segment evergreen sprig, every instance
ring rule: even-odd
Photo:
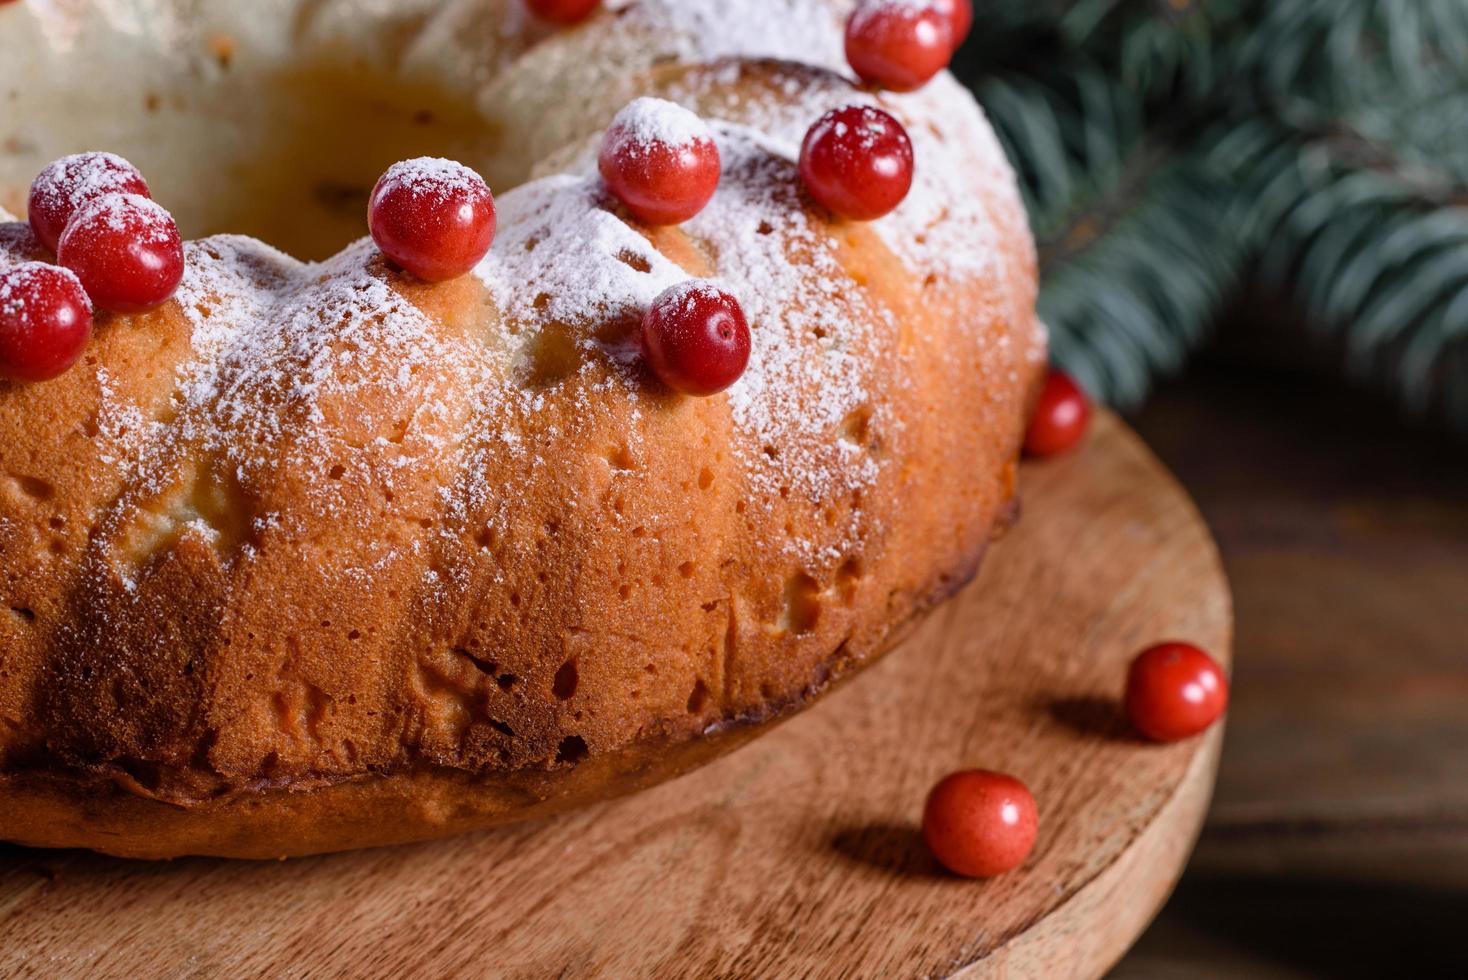
[[[1340,351],[1352,377],[1389,385],[1413,414],[1441,413],[1458,424],[1468,421],[1468,209],[1450,202],[1454,189],[1439,173],[1425,172],[1344,136],[1313,138],[1255,119],[1234,130],[1219,156],[1253,202],[1245,233],[1255,245],[1262,275],[1291,290],[1319,337]]]
[[[1154,374],[1175,369],[1206,332],[1224,298],[1250,268],[1290,288],[1326,346],[1342,351],[1352,376],[1387,382],[1413,412],[1437,412],[1468,430],[1468,126],[1456,122],[1468,118],[1468,3],[1451,0],[995,0],[986,12],[965,68],[1019,173],[1040,246],[1045,277],[1040,310],[1052,327],[1055,357],[1098,394],[1124,406],[1142,399]]]

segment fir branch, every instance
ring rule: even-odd
[[[1018,174],[1036,237],[1043,243],[1063,240],[1118,186],[1141,145],[1144,128],[1144,110],[1139,97],[1112,82],[1097,66],[1078,66],[1045,80],[1008,74],[991,76],[977,84],[977,91]]]
[[[1459,0],[1255,0],[1258,27],[1237,43],[1229,59],[1233,64],[1233,108],[1270,116],[1306,133],[1347,133],[1426,169],[1434,169],[1461,186],[1468,184],[1468,129],[1444,121],[1460,119],[1468,108],[1468,5]]]
[[[1098,394],[1126,405],[1142,397],[1152,373],[1175,368],[1213,318],[1221,297],[1251,261],[1294,290],[1319,335],[1342,348],[1351,373],[1387,381],[1416,412],[1441,411],[1468,430],[1468,128],[1451,123],[1468,116],[1468,2],[1446,0],[995,0],[971,53],[970,72],[1017,169],[1041,247],[1045,276],[1040,309],[1053,328],[1055,357]]]
[[[1196,151],[1176,160],[1148,181],[1140,201],[1113,226],[1055,269],[1043,285],[1039,313],[1052,330],[1052,356],[1092,392],[1121,407],[1133,407],[1148,393],[1154,375],[1175,372],[1205,336],[1227,292],[1235,286],[1243,269],[1244,251],[1227,226],[1238,205],[1226,184],[1218,180],[1207,152]]]
[[[1246,0],[992,0],[984,6],[986,21],[983,30],[999,43],[985,44],[982,34],[975,49],[1002,47],[1014,57],[1016,33],[1047,38],[1045,49],[1061,61],[1079,55],[1104,68],[1120,83],[1154,102],[1180,92],[1193,100],[1208,96],[1226,72],[1219,55],[1231,49],[1223,42],[1247,25],[1243,12]],[[1027,54],[1036,51],[1032,42]]]
[[[1177,370],[1212,321],[1223,294],[1238,279],[1243,257],[1238,237],[1221,226],[1234,210],[1227,187],[1215,179],[1207,152],[1180,151],[1177,140],[1158,127],[1147,128],[1146,96],[1075,53],[1042,77],[1003,73],[980,80],[976,88],[1018,173],[1039,245],[1042,269],[1041,315],[1051,327],[1053,356],[1098,397],[1125,407],[1144,398],[1155,373]]]
[[[1260,247],[1260,271],[1269,279],[1292,290],[1317,335],[1342,351],[1346,369],[1355,378],[1391,387],[1414,415],[1439,414],[1458,428],[1468,429],[1468,207],[1443,206],[1440,185],[1426,184],[1380,161],[1344,153],[1331,140],[1305,137],[1278,124],[1254,119],[1241,124],[1231,135],[1221,159],[1254,204],[1245,236]]]

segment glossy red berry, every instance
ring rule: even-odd
[[[684,394],[700,396],[712,395],[733,385],[743,374],[750,358],[751,338],[745,315],[739,303],[730,293],[707,281],[692,280],[667,289],[655,299],[644,317],[642,335],[644,356],[655,374],[667,387]]]
[[[112,194],[98,199],[78,210],[67,226],[58,246],[58,262],[75,273],[95,306],[112,312],[133,313],[149,310],[168,300],[176,292],[185,268],[180,234],[171,214],[150,199],[133,194]]]
[[[89,152],[64,157],[49,164],[35,179],[30,187],[28,203],[28,219],[37,237],[46,247],[54,252],[67,225],[77,210],[107,194],[122,193],[150,197],[148,185],[140,173],[131,163],[111,153]]]
[[[1049,456],[1069,451],[1081,441],[1088,427],[1092,413],[1091,403],[1085,394],[1067,374],[1052,369],[1048,374],[1026,434],[1024,451],[1034,456]]]
[[[1222,716],[1227,706],[1229,695],[1228,681],[1220,665],[1201,649],[1186,643],[1168,642],[1146,649],[1134,659],[1129,669],[1125,698],[1126,711],[1134,727],[1143,735],[1157,741],[1173,741],[1190,737],[1206,730]]]
[[[497,213],[492,193],[480,174],[461,164],[443,159],[421,158],[393,164],[378,181],[370,198],[368,222],[372,237],[386,257],[411,274],[431,283],[459,277],[472,269],[489,251],[496,231]]]
[[[26,381],[45,381],[59,376],[79,361],[91,335],[93,322],[91,305],[81,283],[73,273],[57,266],[32,262],[19,265],[0,273],[0,377]]]
[[[605,135],[599,155],[599,170],[609,189],[639,221],[653,225],[671,225],[690,220],[706,206],[716,190],[721,176],[721,157],[711,131],[697,115],[673,102],[644,96],[628,104],[615,118]]]
[[[961,46],[968,36],[972,28],[974,16],[971,0],[931,0],[932,4],[949,22],[952,45],[955,50]]]
[[[568,25],[577,23],[589,17],[600,6],[601,0],[525,0],[527,8],[537,17],[557,24]]]
[[[991,771],[973,769],[956,772],[944,778],[930,791],[923,813],[923,832],[927,845],[938,861],[955,874],[970,877],[993,877],[1021,865],[1033,849],[1038,833],[1038,813],[1035,801],[1027,787],[1014,777]]]
[[[864,82],[900,92],[912,91],[921,87],[949,64],[956,46],[953,33],[954,20],[928,0],[864,0],[849,16],[846,27],[845,50],[849,65]]]
[[[891,212],[906,198],[913,181],[913,147],[905,129],[893,116],[871,106],[853,105],[826,112],[808,132],[803,143],[799,164],[802,181],[812,198],[839,216],[854,220],[873,220]]]

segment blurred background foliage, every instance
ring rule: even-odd
[[[1052,329],[1054,357],[1093,393],[1123,408],[1137,405],[1158,375],[1176,370],[1206,337],[1221,308],[1245,281],[1283,290],[1300,308],[1323,350],[1356,380],[1390,389],[1408,412],[1468,431],[1468,0],[976,0],[976,27],[955,68],[979,94],[1018,170],[1040,248],[1043,273],[1042,315]]]

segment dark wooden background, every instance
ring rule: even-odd
[[[1348,387],[1322,353],[1303,349],[1303,330],[1276,309],[1242,309],[1228,316],[1213,347],[1180,379],[1165,383],[1132,423],[1191,491],[1217,537],[1235,594],[1237,630],[1233,703],[1215,800],[1198,849],[1170,904],[1114,974],[1115,978],[1468,978],[1468,442],[1405,423],[1390,402]]]

